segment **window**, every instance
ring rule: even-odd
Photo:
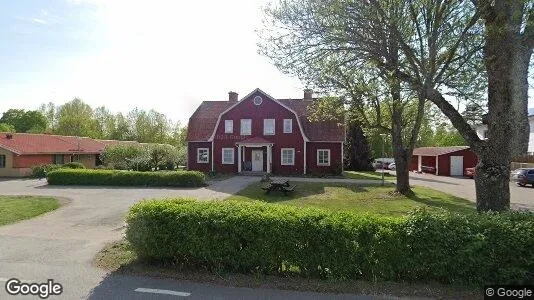
[[[207,148],[198,148],[197,151],[197,163],[208,163],[209,161],[209,149]]]
[[[53,155],[53,164],[64,164],[64,155],[60,154],[55,154],[57,155]]]
[[[262,104],[263,100],[261,96],[255,96],[253,100],[253,103],[258,106]]]
[[[233,120],[225,120],[225,133],[233,133]]]
[[[222,164],[234,164],[234,149],[232,148],[222,148]]]
[[[275,133],[275,119],[264,119],[264,135],[274,135]]]
[[[292,133],[292,119],[284,119],[283,128],[283,133]]]
[[[6,156],[4,155],[0,155],[0,168],[5,168],[6,166]]]
[[[330,150],[328,149],[318,149],[317,152],[317,165],[320,166],[329,166],[330,164]]]
[[[241,119],[241,123],[240,134],[243,135],[251,135],[251,119]]]
[[[294,165],[295,156],[295,152],[294,148],[282,148],[281,151],[281,165]]]

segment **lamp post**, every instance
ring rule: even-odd
[[[382,138],[382,158],[385,158],[385,134],[380,134],[380,135]],[[381,184],[383,186],[385,184],[384,179],[384,160],[382,163]]]

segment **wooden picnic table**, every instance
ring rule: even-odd
[[[261,188],[265,190],[266,194],[268,194],[272,191],[280,191],[284,193],[285,196],[289,192],[293,192],[295,187],[296,186],[292,186],[289,184],[289,180],[274,180],[276,181],[271,181],[268,186]]]

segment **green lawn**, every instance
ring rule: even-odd
[[[354,179],[376,180],[381,180],[381,172],[375,171],[344,171],[343,173],[344,177]],[[387,180],[394,180],[396,176],[386,172],[384,174],[384,179]]]
[[[20,196],[0,196],[0,226],[34,217],[53,210],[59,207],[60,205],[57,199],[48,197]]]
[[[296,185],[295,193],[285,196],[279,192],[272,192],[267,195],[261,188],[264,184],[256,182],[228,199],[243,201],[250,201],[257,200],[272,203],[289,205],[317,207],[337,211],[342,210],[356,212],[363,212],[391,216],[401,216],[418,207],[425,207],[429,210],[445,209],[450,211],[463,213],[474,212],[474,204],[468,200],[424,187],[413,187],[415,195],[409,198],[402,195],[394,194],[394,186],[383,186],[361,185],[338,183],[308,183],[295,181],[291,184]]]

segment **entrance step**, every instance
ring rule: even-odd
[[[263,176],[267,174],[266,172],[256,171],[242,171],[243,172],[239,173],[239,175],[248,176]]]

